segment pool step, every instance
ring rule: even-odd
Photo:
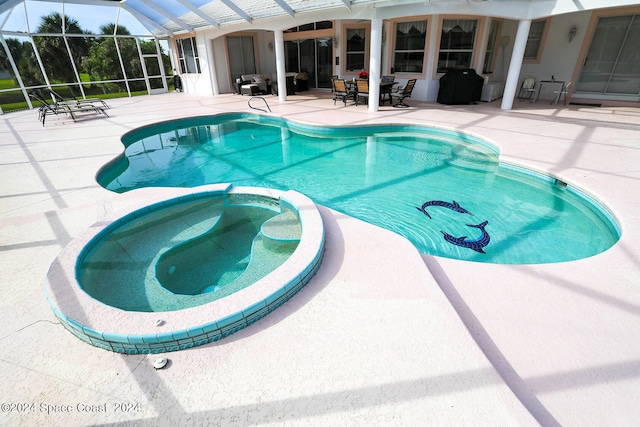
[[[251,257],[245,270],[234,281],[222,286],[217,285],[207,290],[217,292],[222,295],[229,295],[242,289],[261,279],[287,260],[299,243],[301,236],[301,229],[298,217],[292,212],[288,211],[277,215],[265,221],[261,226],[261,231],[253,240],[251,250]]]
[[[301,229],[299,220],[295,213],[287,211],[264,222],[261,227],[261,233],[268,239],[280,242],[295,242],[300,240],[301,236]]]

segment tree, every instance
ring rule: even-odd
[[[6,43],[8,47],[12,57],[16,64],[18,63],[22,55],[22,43],[18,39],[12,38],[7,38]],[[12,70],[10,62],[4,48],[0,50],[0,70],[5,70],[10,71]]]
[[[113,24],[108,24],[100,27],[101,33],[112,37],[101,37],[90,48],[86,59],[83,63],[83,69],[91,76],[91,80],[97,81],[112,80],[120,80],[124,78],[118,54],[118,49],[122,58],[126,73],[128,78],[138,78],[143,76],[141,63],[135,39],[126,37],[113,37],[114,32],[119,35],[131,35],[125,27]],[[108,89],[105,86],[103,90]],[[116,42],[118,46],[116,50]]]
[[[36,60],[31,41],[22,41],[16,38],[7,38],[6,42],[12,57],[18,69],[23,82],[26,86],[33,85],[42,84],[44,80],[39,66]],[[4,70],[8,72],[12,75],[16,87],[18,87],[18,80],[14,74],[8,57],[4,49],[0,49],[0,71]]]
[[[106,35],[115,35],[113,34],[122,35],[130,35],[130,33],[126,27],[119,25],[115,26],[117,25],[114,23],[109,23],[111,24],[106,24],[101,26],[100,28],[101,34]]]
[[[50,80],[62,82],[75,82],[76,79],[64,38],[61,36],[36,36],[33,38]],[[37,29],[37,33],[49,33],[60,34],[64,25],[65,34],[84,34],[77,21],[65,15],[63,20],[63,16],[56,12],[49,15],[43,16],[40,24]],[[82,63],[83,59],[87,54],[89,49],[89,40],[85,37],[67,37],[67,41],[72,57],[72,61],[79,70]]]

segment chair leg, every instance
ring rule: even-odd
[[[398,108],[407,108],[410,106],[404,103],[404,98],[400,98],[399,102],[394,105],[393,106],[393,107]]]

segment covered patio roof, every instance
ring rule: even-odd
[[[367,15],[383,18],[395,11],[406,14],[465,13],[511,17],[533,18],[574,11],[630,4],[634,2],[619,0],[612,0],[605,5],[603,1],[591,0],[560,2],[553,0],[362,0],[165,0],[161,2],[149,0],[42,0],[42,2],[93,5],[120,7],[135,16],[145,27],[158,36],[180,33],[191,33],[199,29],[216,28],[236,24],[253,24],[275,18],[296,18],[303,14],[313,12],[323,12],[334,10],[343,17],[362,18],[362,13],[350,13],[356,10],[368,10]],[[25,2],[36,2],[31,0],[0,0],[0,16],[12,8]]]

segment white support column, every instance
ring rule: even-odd
[[[371,112],[377,112],[379,107],[381,74],[380,76],[381,64],[382,34],[382,19],[376,18],[371,20],[371,38],[369,68],[369,88],[368,111]]]
[[[213,95],[220,95],[218,76],[217,78],[217,72],[215,58],[214,54],[215,50],[213,46],[215,40],[210,40],[207,44],[206,37],[204,41],[205,45],[207,54],[210,78],[211,82],[212,92]]]
[[[274,31],[274,35],[276,59],[276,66],[278,94],[278,98],[279,102],[285,102],[287,96],[286,77],[285,56],[284,47],[283,30],[278,30]]]
[[[509,67],[503,96],[501,105],[501,109],[506,110],[512,109],[513,103],[518,87],[518,82],[523,59],[531,23],[531,19],[527,20],[522,20],[519,22]]]

